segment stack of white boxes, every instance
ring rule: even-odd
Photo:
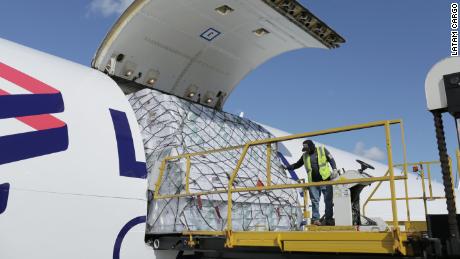
[[[249,141],[273,137],[263,127],[246,119],[227,113],[216,110],[150,89],[145,89],[128,96],[142,130],[149,175],[149,189],[153,190],[158,176],[160,163],[166,157],[186,153],[190,153],[244,144]],[[224,230],[227,223],[227,193],[151,201],[149,205],[148,228],[151,233],[173,233],[188,230]],[[284,190],[235,193],[232,197],[233,202],[232,221],[234,230],[293,230],[298,228],[302,215],[296,190]],[[231,175],[241,155],[242,149],[192,157],[189,185],[190,192],[194,193],[226,189]],[[235,180],[234,187],[241,188],[267,184],[266,167],[266,145],[250,148]],[[163,195],[185,193],[185,181],[186,159],[168,162],[159,192]],[[293,183],[282,169],[280,161],[276,154],[277,146],[272,144],[271,173],[271,184]]]

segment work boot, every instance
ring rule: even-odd
[[[322,225],[320,221],[318,220],[313,220],[312,223],[312,225],[321,226]]]
[[[326,219],[324,225],[329,226],[335,226],[335,221],[332,217],[332,219]]]

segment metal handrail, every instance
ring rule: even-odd
[[[404,139],[404,133],[402,120],[386,120],[373,122],[317,131],[286,136],[253,141],[247,143],[243,145],[192,153],[183,154],[164,158],[160,167],[160,173],[155,186],[154,200],[194,196],[223,193],[227,193],[228,197],[227,202],[227,231],[232,231],[232,193],[284,189],[307,188],[313,186],[320,186],[359,183],[367,183],[389,181],[390,185],[391,200],[393,217],[393,223],[395,236],[395,240],[401,240],[398,238],[400,231],[398,221],[395,186],[395,180],[407,180],[407,175],[401,176],[395,176],[393,166],[393,156],[392,151],[390,126],[396,124],[400,124],[404,157],[404,163],[406,156],[405,154],[406,150]],[[291,140],[330,134],[371,128],[384,127],[385,131],[388,166],[388,172],[382,177],[375,177],[363,179],[342,179],[335,181],[329,181],[288,184],[280,184],[274,185],[270,183],[265,186],[259,186],[243,188],[235,188],[233,185],[241,166],[250,147],[261,145],[267,145],[267,157],[271,155],[271,144]],[[220,190],[191,193],[189,189],[188,179],[190,174],[190,161],[191,157],[200,156],[220,152],[239,149],[242,149],[242,153],[231,175],[226,189]],[[160,195],[159,191],[163,178],[167,161],[187,158],[186,175],[186,193],[166,195]],[[267,179],[270,174],[270,167],[267,166]],[[394,246],[403,247],[399,243]],[[268,157],[267,164],[271,163]]]
[[[460,149],[457,149],[456,154],[457,166],[457,170],[458,176],[457,180],[460,184]]]
[[[433,196],[432,182],[431,171],[431,165],[440,164],[440,161],[421,161],[416,163],[406,163],[393,165],[396,167],[401,167],[406,168],[402,170],[405,170],[404,174],[407,175],[407,166],[419,166],[419,169],[421,180],[422,196],[413,197],[409,197],[406,192],[406,197],[399,197],[395,200],[423,200],[424,204],[424,208],[425,216],[428,214],[427,209],[427,200],[446,199],[445,195],[443,196]],[[363,215],[366,215],[366,208],[369,202],[374,201],[388,201],[392,198],[372,198],[380,187],[381,183],[380,181],[375,187],[363,205]],[[457,149],[457,169],[460,177],[460,151]],[[449,158],[451,177],[453,177],[453,173],[452,160]],[[428,180],[428,190],[429,194],[428,196],[425,184],[425,180]],[[426,168],[427,176],[425,179],[425,169]],[[389,174],[387,172],[385,175]],[[410,219],[407,220],[410,222]]]
[[[232,146],[224,148],[210,150],[191,153],[187,153],[174,156],[169,156],[163,159],[160,168],[160,174],[157,181],[155,185],[155,196],[159,198],[159,189],[164,173],[165,167],[167,162],[173,160],[186,158],[188,161],[192,157],[199,156],[233,150],[239,149],[243,148],[243,152],[238,162],[241,162],[248,151],[249,147],[258,145],[275,143],[280,142],[296,139],[317,136],[362,129],[384,126],[386,122],[390,125],[397,124],[402,124],[402,120],[390,120],[386,121],[379,121],[368,123],[360,124],[349,126],[318,131],[307,133],[296,134],[283,137],[272,138],[260,140],[249,142],[243,145]],[[186,171],[188,172],[190,168],[187,165]],[[233,172],[241,166],[241,163],[240,164]],[[405,151],[405,145],[403,142],[403,147]],[[212,194],[207,192],[206,192],[206,194]]]

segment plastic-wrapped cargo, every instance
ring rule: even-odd
[[[274,137],[261,126],[244,118],[216,110],[150,89],[144,89],[128,96],[142,130],[149,176],[149,190],[153,190],[159,174],[160,164],[165,157],[197,152],[245,144],[245,142]],[[174,233],[190,230],[220,231],[225,229],[227,222],[227,193],[155,200],[150,201],[147,224],[149,233]],[[280,190],[234,193],[232,197],[233,204],[232,215],[233,230],[293,230],[298,228],[302,216],[296,189]],[[189,192],[194,193],[227,189],[229,179],[242,153],[242,149],[233,150],[191,157],[191,166],[189,180]],[[235,188],[260,186],[267,184],[266,168],[267,164],[266,145],[249,148],[234,183]],[[159,195],[165,195],[185,193],[186,181],[186,159],[179,159],[168,162],[159,190]],[[271,161],[271,184],[294,183],[281,168],[281,162],[277,155],[277,147],[273,143]]]

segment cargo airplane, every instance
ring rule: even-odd
[[[91,67],[86,67],[0,38],[0,258],[10,259],[23,258],[108,258],[165,259],[178,257],[178,251],[156,250],[146,240],[146,222],[149,218],[147,190],[151,186],[150,175],[146,170],[145,148],[139,122],[126,96],[141,89],[152,89],[219,112],[234,88],[246,74],[273,57],[292,50],[304,48],[336,48],[344,42],[343,38],[318,18],[295,1],[256,0],[252,1],[230,0],[136,0],[121,16],[106,36],[93,59]],[[366,161],[376,167],[370,173],[376,176],[384,175],[387,166],[329,146],[340,168],[357,169],[356,159]],[[278,145],[280,153],[293,164],[301,155],[301,139]],[[390,212],[378,203],[368,207],[369,213],[389,220]],[[445,201],[429,201],[429,211],[440,212],[445,211]],[[422,202],[411,207],[413,217],[422,219],[424,214]],[[265,129],[275,136],[289,135],[286,132],[266,125]],[[433,181],[433,192],[443,196],[443,185]],[[415,174],[409,174],[409,186],[419,185],[419,180]],[[397,203],[402,220],[405,214],[403,203]],[[303,170],[296,170],[299,178],[306,178]],[[387,188],[376,194],[388,197]],[[361,196],[368,197],[370,188],[366,188]],[[398,182],[397,189],[403,190]],[[419,191],[410,195],[420,195]]]

